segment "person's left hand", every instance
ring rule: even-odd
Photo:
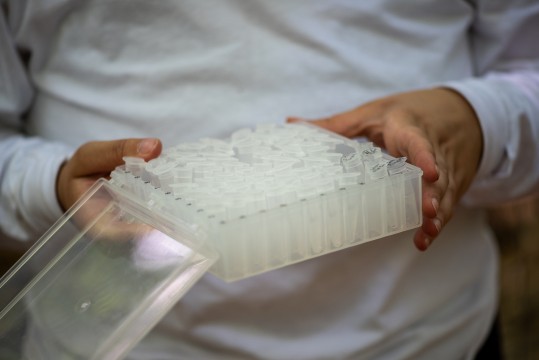
[[[377,145],[386,149],[391,156],[406,156],[410,162],[423,170],[422,210],[424,218],[422,227],[415,232],[414,241],[417,248],[425,251],[450,219],[456,205],[475,177],[482,153],[483,143],[482,133],[478,119],[472,107],[459,93],[447,88],[436,88],[428,90],[414,91],[394,95],[367,103],[352,110],[328,118],[313,120],[312,123],[348,137],[366,136]],[[302,120],[298,118],[288,118],[289,123]]]
[[[65,211],[71,207],[99,178],[107,178],[116,167],[124,163],[123,157],[128,156],[139,157],[147,161],[160,155],[162,148],[160,140],[153,138],[146,139],[123,139],[107,141],[95,141],[86,143],[79,147],[70,159],[61,166],[58,173],[56,187],[56,192],[59,204]]]

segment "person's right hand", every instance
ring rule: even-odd
[[[160,155],[162,148],[160,140],[153,138],[146,139],[127,139],[108,141],[102,141],[90,142],[82,145],[67,162],[63,164],[59,171],[56,183],[56,190],[58,201],[65,212],[68,209],[92,186],[95,181],[102,177],[107,178],[114,169],[123,163],[123,157],[128,156],[139,157],[147,161]]]

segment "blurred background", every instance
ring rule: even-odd
[[[526,360],[539,359],[539,215],[539,194],[519,201],[494,208],[489,211],[489,220],[498,240],[501,257],[501,271],[500,275],[501,293],[500,313],[502,344],[506,360]]]
[[[497,238],[501,257],[500,283],[501,287],[500,302],[500,320],[503,352],[506,360],[531,360],[539,359],[539,280],[539,225],[539,194],[516,202],[503,205],[489,210],[489,220]],[[0,233],[0,275],[8,270],[23,252],[25,247],[15,242],[11,242]]]

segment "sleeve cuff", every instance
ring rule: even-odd
[[[56,185],[58,172],[63,163],[71,156],[71,151],[60,145],[53,147],[49,153],[49,156],[41,163],[42,169],[36,169],[35,176],[42,180],[34,183],[35,191],[28,191],[35,194],[32,204],[35,204],[33,210],[38,218],[42,220],[43,224],[40,228],[47,228],[63,215],[63,210],[59,204],[56,192]],[[42,174],[40,177],[38,174]]]
[[[34,240],[45,232],[63,213],[57,199],[56,190],[56,182],[58,171],[63,162],[67,160],[73,151],[63,144],[46,142],[35,138],[30,138],[24,141],[24,148],[10,160],[9,173],[5,180],[4,186],[7,204],[3,207],[8,211],[4,214],[7,218],[3,222],[7,235],[20,240]]]
[[[461,81],[450,82],[443,85],[446,87],[455,90],[463,96],[468,101],[475,111],[478,117],[483,135],[483,151],[481,161],[475,178],[475,182],[480,182],[489,179],[501,170],[504,161],[507,156],[507,140],[510,129],[510,124],[509,122],[512,117],[506,101],[501,101],[502,94],[497,87],[484,79],[477,79],[474,78]]]

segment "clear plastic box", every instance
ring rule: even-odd
[[[205,236],[194,226],[162,216],[156,217],[145,211],[141,204],[114,188],[107,181],[101,180],[50,229],[0,280],[0,358],[5,360],[66,359],[94,360],[120,359],[148,332],[215,261],[218,254],[204,246]]]
[[[233,281],[410,229],[421,226],[421,170],[407,163],[404,158],[396,159],[384,154],[370,143],[362,143],[344,138],[312,126],[295,124],[282,126],[268,125],[236,131],[227,140],[207,139],[166,149],[159,158],[146,163],[140,159],[126,158],[126,164],[113,171],[110,181],[101,180],[40,239],[32,249],[0,280],[0,359],[121,359],[207,270],[226,281]]]

